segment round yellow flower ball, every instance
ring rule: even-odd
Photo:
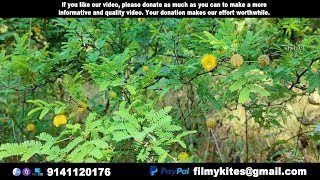
[[[116,98],[117,97],[117,93],[113,91],[111,92],[110,93],[110,97],[112,98]]]
[[[211,54],[207,54],[203,56],[201,60],[202,67],[203,67],[206,72],[210,71],[216,67],[217,65],[217,61],[216,57]]]
[[[26,127],[26,129],[29,133],[30,132],[35,130],[35,125],[33,123],[29,123]]]
[[[178,155],[178,159],[177,157],[178,161],[183,162],[187,161],[189,157],[189,156],[186,152],[182,152]]]
[[[142,70],[144,71],[142,72],[148,72],[149,71],[149,67],[147,66],[143,66]]]
[[[62,114],[58,114],[60,115],[57,115],[54,117],[54,121],[53,122],[54,126],[59,127],[61,125],[63,125],[67,123],[67,116]]]
[[[206,123],[207,127],[211,129],[211,128],[215,128],[217,124],[217,121],[215,119],[211,118],[210,118],[208,119],[207,119]]]
[[[77,111],[81,113],[85,111],[87,108],[87,104],[82,102],[80,102],[78,106],[78,107]]]
[[[265,67],[263,66],[268,66],[270,63],[270,59],[268,55],[262,55],[258,57],[258,61],[260,65],[260,66]]]
[[[239,54],[235,54],[231,57],[230,61],[232,65],[236,67],[240,67],[243,63],[243,57]]]

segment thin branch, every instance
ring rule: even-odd
[[[32,18],[30,18],[29,23],[29,38],[28,42],[29,40],[28,45],[31,50],[31,38],[32,24]]]
[[[289,88],[291,91],[293,87],[299,83],[300,83],[300,80],[303,75],[308,71],[308,68],[304,69],[300,74],[297,74],[297,78],[295,82],[291,84],[291,86]],[[320,57],[316,57],[318,58],[313,59],[310,64],[309,66],[310,68],[313,64],[314,63],[319,60],[320,60]]]
[[[220,159],[223,164],[224,160],[222,156],[222,154],[219,147],[216,137],[214,133],[214,131],[212,128],[210,129],[209,130],[213,138],[214,142],[214,143],[216,146]]]

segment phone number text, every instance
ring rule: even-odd
[[[76,176],[110,176],[111,174],[111,169],[109,168],[47,168],[47,176],[71,176],[69,177]]]

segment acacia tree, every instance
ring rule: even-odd
[[[221,121],[228,121],[228,118],[218,120],[209,116],[212,112],[219,114],[225,110],[234,110],[240,106],[244,107],[247,115],[245,122],[246,130],[248,120],[252,118],[263,128],[281,128],[289,114],[285,104],[295,101],[296,97],[310,94],[320,87],[319,76],[320,40],[315,29],[310,28],[308,19],[187,19],[144,19],[79,19],[68,18],[64,19],[5,19],[0,23],[1,31],[0,38],[2,42],[0,58],[1,111],[4,119],[1,131],[5,138],[1,139],[0,160],[17,155],[24,161],[85,162],[110,162],[147,161],[152,162],[201,161],[203,155],[197,155],[192,149],[199,147],[201,137],[206,136],[209,128],[220,159],[225,162],[228,157],[219,150],[219,139],[215,133]],[[254,151],[249,149],[248,130],[245,132],[245,148],[246,162]],[[239,118],[230,114],[229,119]],[[319,141],[318,136],[313,136],[315,141]]]

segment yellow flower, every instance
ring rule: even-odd
[[[97,33],[101,33],[101,30],[99,29],[95,29],[96,34]]]
[[[33,29],[36,34],[40,34],[41,33],[41,29],[38,27],[34,27]]]
[[[261,67],[262,66],[266,66],[270,64],[270,59],[268,55],[262,55],[258,57],[258,61]]]
[[[66,115],[60,114],[58,116],[57,114],[54,118],[54,121],[53,122],[54,126],[59,127],[61,125],[63,125],[67,123],[67,119]]]
[[[201,62],[202,66],[207,72],[212,70],[213,69],[217,66],[217,61],[216,57],[211,54],[207,54],[203,56]]]
[[[211,118],[209,118],[208,120],[207,118],[206,124],[208,128],[215,128],[217,124],[217,121],[215,119]]]
[[[29,123],[26,127],[27,131],[30,132],[35,130],[35,125],[33,123]]]
[[[230,61],[232,65],[238,67],[242,65],[243,63],[243,57],[239,54],[235,54],[231,57]]]
[[[110,97],[112,98],[116,98],[117,96],[116,92],[112,91],[111,93],[110,91]]]
[[[78,106],[78,112],[82,113],[83,112],[87,109],[87,104],[82,102],[80,102]]]
[[[138,18],[138,20],[141,24],[142,23],[145,21],[145,18]]]
[[[184,162],[188,160],[189,156],[186,152],[181,152],[178,156],[178,161],[180,162]]]
[[[148,72],[149,71],[149,67],[147,66],[143,66],[142,70],[145,72]]]

